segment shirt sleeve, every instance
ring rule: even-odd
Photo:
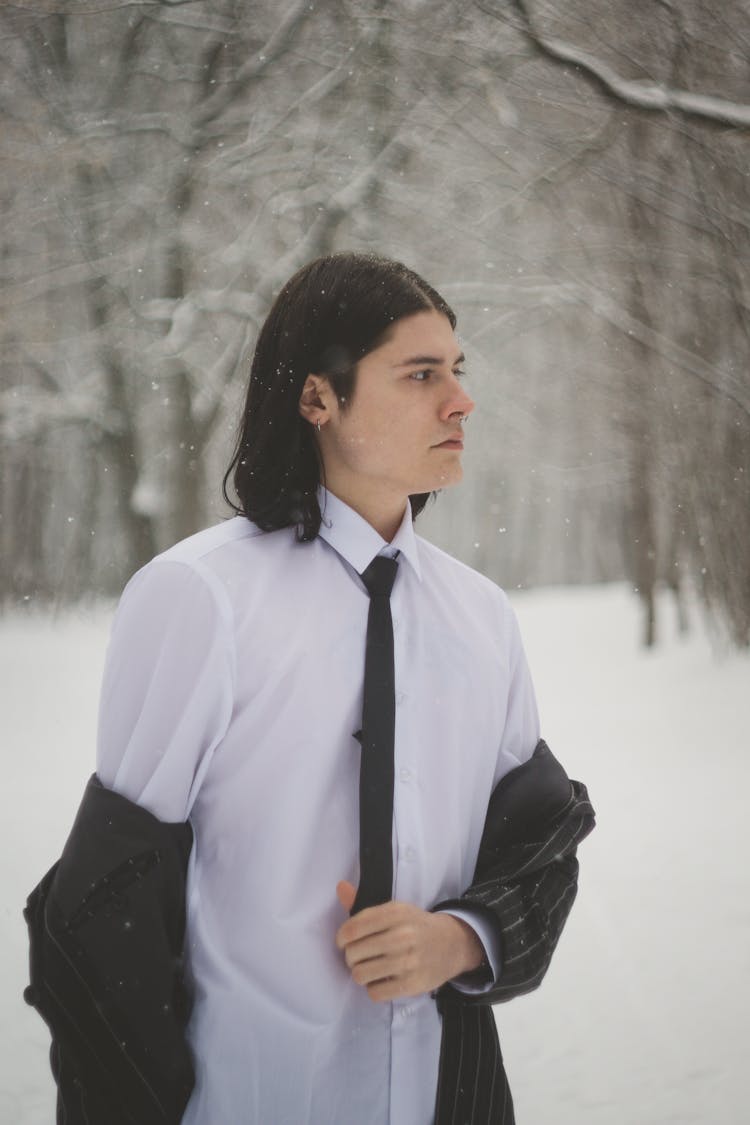
[[[126,588],[116,614],[106,660],[99,708],[97,772],[103,784],[147,808],[162,820],[175,822],[186,820],[212,754],[227,730],[232,709],[234,677],[232,636],[227,612],[213,581],[190,564],[159,559],[137,573]]]
[[[507,596],[503,594],[505,633],[508,639],[508,672],[506,717],[501,736],[493,785],[493,789],[503,776],[530,759],[540,738],[540,724],[534,688],[524,650],[517,619]],[[500,978],[502,969],[502,954],[499,936],[488,920],[469,908],[465,910],[453,908],[446,911],[461,919],[473,928],[484,948],[489,968],[486,980],[479,983],[472,979],[473,974],[466,974],[450,982],[452,987],[467,994],[480,994],[493,988]]]
[[[540,723],[534,687],[525,654],[516,615],[506,595],[503,595],[505,607],[506,634],[508,638],[508,660],[509,676],[507,690],[507,705],[505,722],[501,736],[493,788],[507,772],[530,759],[540,737]]]

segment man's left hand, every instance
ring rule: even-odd
[[[336,944],[343,952],[353,980],[366,988],[371,999],[379,1003],[430,992],[453,978],[479,967],[484,957],[484,949],[474,930],[463,921],[447,913],[432,913],[408,903],[392,901],[377,906],[366,908],[343,923],[336,934]],[[343,881],[337,884],[337,894],[342,906],[349,912],[357,891],[351,883]]]

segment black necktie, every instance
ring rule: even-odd
[[[378,555],[361,575],[370,597],[366,643],[359,799],[360,817],[360,883],[352,910],[352,915],[366,907],[391,901],[393,880],[392,835],[394,772],[395,692],[394,679],[393,630],[390,603],[390,595],[398,568],[397,560]]]

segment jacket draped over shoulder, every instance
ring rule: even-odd
[[[189,823],[167,823],[102,784],[94,774],[88,783],[72,829],[61,856],[30,895],[24,912],[30,935],[30,984],[24,995],[46,1021],[52,1034],[51,1063],[58,1086],[58,1121],[70,1125],[171,1125],[180,1121],[193,1086],[193,1068],[184,1033],[190,1008],[182,977],[182,956],[185,928],[185,885],[193,832]]]

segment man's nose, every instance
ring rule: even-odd
[[[445,418],[449,418],[452,415],[458,413],[468,416],[474,409],[475,405],[474,401],[469,395],[458,379],[454,377],[455,387],[454,393],[446,401],[442,413]]]

